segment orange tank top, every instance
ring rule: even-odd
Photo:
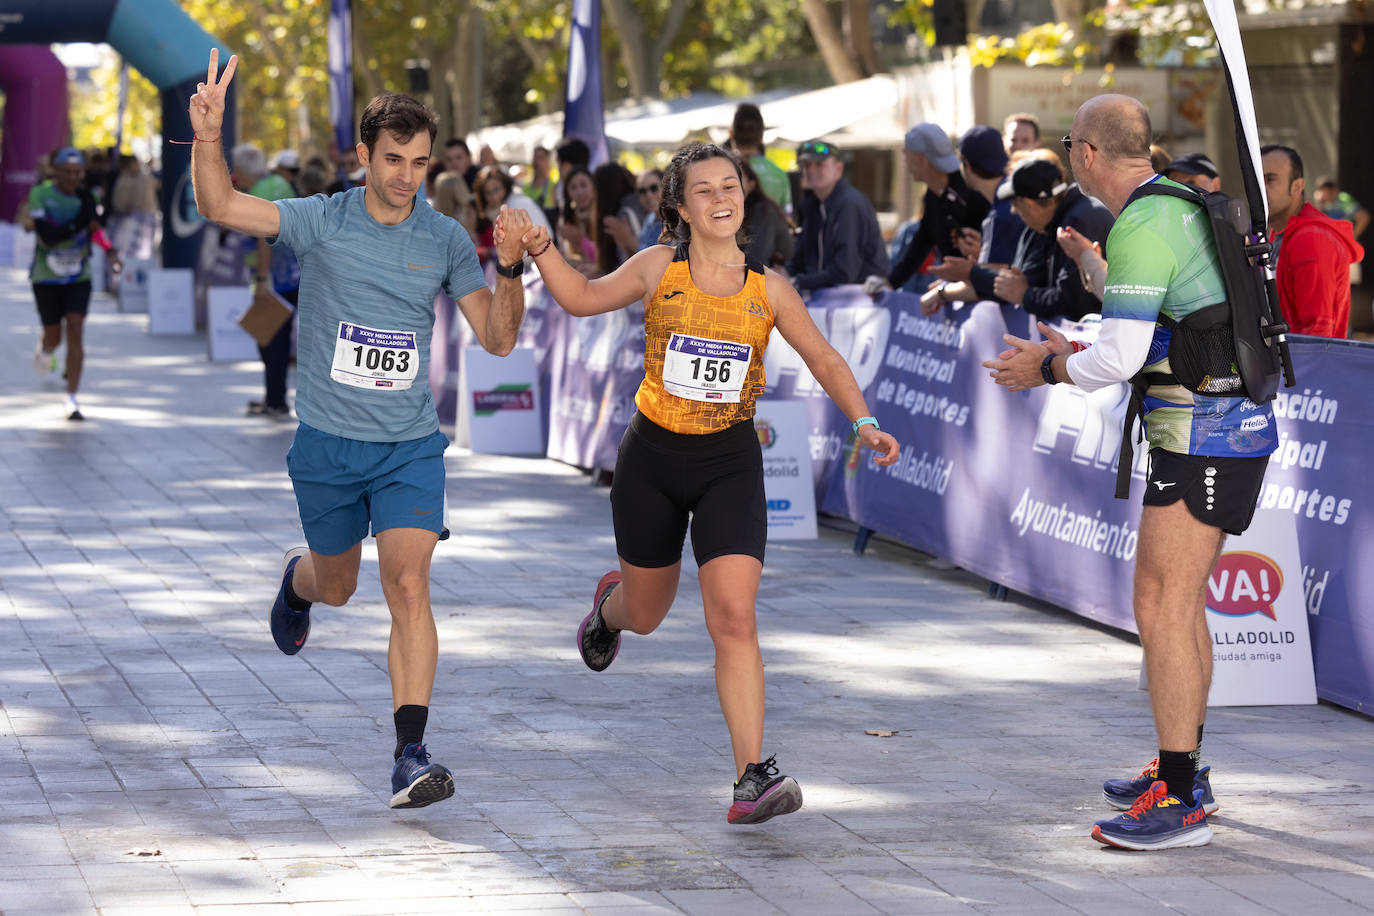
[[[680,245],[645,310],[645,375],[634,400],[639,411],[656,425],[681,434],[705,434],[719,431],[754,416],[756,400],[765,388],[763,356],[775,319],[766,295],[764,266],[748,257],[744,286],[730,297],[710,296],[695,287],[690,274],[686,244]]]

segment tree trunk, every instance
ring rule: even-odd
[[[853,58],[866,76],[871,76],[881,71],[872,38],[871,21],[871,0],[847,0],[845,10],[845,27]]]
[[[366,62],[373,56],[365,30],[355,17],[352,32],[353,54],[353,77],[355,92],[355,109],[361,109],[373,98],[385,91],[383,84]],[[358,92],[360,82],[362,91]]]
[[[681,27],[691,0],[673,0],[652,42],[648,39],[645,19],[631,0],[605,0],[604,7],[610,22],[618,35],[622,62],[626,69],[631,97],[637,98],[658,97],[661,93],[662,65],[666,54]]]
[[[839,28],[830,13],[826,0],[803,0],[803,11],[809,27],[832,79],[835,83],[843,83],[861,79],[864,75],[855,60],[851,59]]]

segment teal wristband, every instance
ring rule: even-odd
[[[854,434],[857,435],[861,426],[868,425],[872,425],[877,430],[882,430],[876,418],[871,416],[865,416],[854,421],[852,426]]]

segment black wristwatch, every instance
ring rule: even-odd
[[[512,279],[520,278],[524,271],[524,259],[522,256],[518,261],[508,267],[501,264],[498,257],[495,263],[496,272],[501,276]]]
[[[1042,360],[1041,367],[1041,372],[1044,382],[1051,385],[1060,383],[1055,377],[1052,366],[1055,354],[1050,353]]]

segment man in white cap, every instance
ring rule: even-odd
[[[911,179],[926,185],[920,227],[896,261],[887,277],[890,288],[899,289],[918,272],[932,251],[936,251],[938,260],[961,254],[956,241],[963,229],[979,229],[990,208],[990,202],[966,183],[960,171],[960,161],[948,134],[937,124],[926,122],[912,127],[905,136],[905,160]],[[870,283],[865,286],[872,291],[876,284]]]
[[[301,164],[299,154],[293,149],[283,149],[274,155],[269,165],[271,172],[283,179],[292,187],[292,196],[299,196],[296,184],[300,172]]]

